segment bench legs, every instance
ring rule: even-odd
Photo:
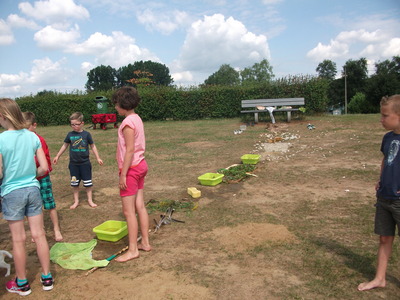
[[[254,114],[255,123],[258,123],[258,113],[257,112],[255,113]]]
[[[291,111],[287,111],[287,121],[288,123],[291,122]],[[254,116],[255,123],[258,123],[259,119],[258,114],[258,112],[256,112],[255,111]],[[275,121],[274,117],[272,113],[270,113],[270,118],[271,116],[272,123],[275,123]]]

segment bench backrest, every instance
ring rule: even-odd
[[[241,102],[242,108],[247,108],[259,106],[276,106],[297,105],[304,105],[305,103],[304,98],[278,98],[276,99],[262,99],[246,100],[242,100]]]

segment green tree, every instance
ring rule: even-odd
[[[110,66],[101,65],[91,70],[87,74],[88,80],[85,87],[88,92],[97,91],[102,91],[109,90],[117,86],[116,70]]]
[[[238,71],[237,71],[228,64],[224,64],[220,66],[219,70],[214,73],[207,78],[204,83],[206,85],[220,85],[231,86],[240,84],[240,76]]]
[[[387,59],[382,62],[379,62],[375,63],[376,72],[374,73],[377,75],[388,75],[392,74],[396,76],[400,81],[400,56],[393,56],[391,61]]]
[[[342,76],[342,80],[344,80],[346,76],[347,94],[347,98],[350,99],[358,92],[366,93],[365,92],[366,81],[368,77],[367,62],[366,58],[361,58],[358,60],[353,60],[351,59],[347,61],[343,67]]]
[[[328,79],[329,80],[334,80],[336,76],[337,72],[337,70],[336,63],[330,60],[324,60],[323,62],[319,63],[316,69],[317,72],[319,77]]]
[[[169,68],[163,64],[155,62],[150,61],[138,61],[119,68],[117,71],[117,78],[118,86],[122,87],[127,85],[136,86],[133,79],[140,79],[141,74],[148,73],[153,74],[151,79],[155,85],[161,85],[168,86],[172,84],[173,80],[169,72]]]
[[[272,67],[269,63],[267,59],[263,59],[260,63],[255,63],[252,67],[243,69],[240,73],[242,84],[248,85],[247,84],[261,83],[270,82],[274,77],[273,70],[272,72]]]

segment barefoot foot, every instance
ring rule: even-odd
[[[359,284],[358,289],[360,291],[365,291],[370,290],[376,288],[385,287],[386,283],[385,280],[381,280],[375,279],[369,282],[366,282]]]
[[[140,257],[138,250],[135,254],[135,252],[131,253],[132,252],[127,252],[124,254],[115,259],[118,262],[126,262],[133,259],[139,258],[139,255]]]
[[[93,202],[89,202],[89,206],[93,208],[97,207],[98,205]]]
[[[63,240],[63,237],[60,231],[55,231],[55,238],[56,242],[59,242]]]
[[[75,203],[69,207],[71,208],[69,209],[74,209],[79,206],[79,203]]]
[[[138,246],[138,250],[144,251],[146,252],[150,252],[152,249],[153,248],[149,245],[146,246],[142,244],[139,244]]]

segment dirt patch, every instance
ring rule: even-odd
[[[212,231],[212,236],[225,247],[228,251],[239,252],[253,249],[254,247],[262,245],[266,243],[292,243],[296,241],[295,235],[291,234],[285,226],[265,223],[247,223],[232,227],[228,227],[218,228]]]

